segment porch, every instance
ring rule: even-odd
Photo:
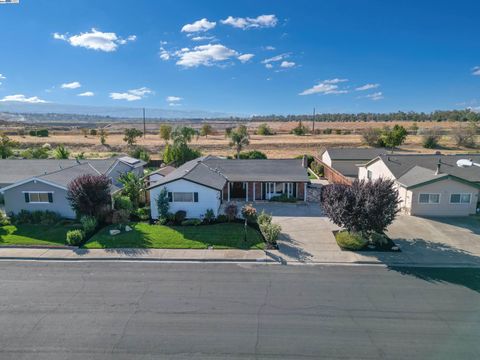
[[[307,201],[307,182],[227,182],[222,191],[222,199],[225,201],[254,201],[269,200],[276,196],[286,196],[289,198],[294,198],[301,201]]]

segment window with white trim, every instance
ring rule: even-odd
[[[49,203],[53,202],[53,193],[51,192],[25,192],[25,201],[29,203]]]
[[[367,179],[371,180],[373,175],[372,176],[372,171],[371,170],[367,170]]]
[[[471,194],[469,193],[455,193],[450,195],[450,203],[455,204],[470,204],[471,200]]]
[[[172,192],[168,193],[169,202],[198,202],[198,193],[196,192]]]
[[[438,204],[440,199],[440,194],[430,193],[420,193],[419,196],[419,203],[426,204]]]

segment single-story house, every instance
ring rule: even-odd
[[[68,184],[77,177],[86,174],[97,175],[104,174],[112,179],[111,194],[119,190],[121,185],[118,180],[121,174],[132,172],[143,176],[144,161],[128,157],[120,157],[111,159],[99,160],[16,160],[11,159],[5,160],[0,160],[0,167],[2,171],[0,178],[1,184],[8,184],[0,189],[4,199],[6,213],[17,213],[23,210],[30,211],[43,210],[55,211],[65,218],[75,218],[76,214],[71,208],[66,197]],[[6,169],[9,173],[5,174],[2,169]]]
[[[275,196],[285,195],[305,202],[308,180],[306,168],[307,164],[306,158],[300,159],[280,159],[232,160],[207,155],[188,162],[173,171],[149,188],[150,193],[151,215],[154,220],[158,218],[157,200],[161,190],[165,188],[168,194],[171,212],[186,210],[188,218],[200,218],[208,209],[212,209],[217,216],[222,202],[237,201],[251,201],[268,200]]]
[[[359,180],[374,180],[378,178],[393,179],[399,192],[401,202],[399,206],[404,213],[412,215],[425,216],[465,216],[476,213],[477,205],[479,201],[480,175],[480,168],[476,167],[465,168],[457,167],[456,162],[460,159],[467,158],[476,162],[480,162],[480,155],[468,154],[449,155],[435,154],[417,154],[413,155],[381,155],[359,167]]]
[[[382,154],[386,154],[389,150],[382,148],[323,148],[320,152],[318,157],[315,160],[324,166],[324,177],[331,183],[336,183],[351,184],[354,179],[358,178],[358,165],[363,164]]]

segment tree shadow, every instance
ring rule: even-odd
[[[301,262],[305,262],[310,261],[313,255],[303,249],[302,246],[289,235],[284,233],[281,233],[278,240],[278,249],[281,254],[288,257],[297,259]]]

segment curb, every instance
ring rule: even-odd
[[[252,260],[250,259],[225,259],[221,258],[205,259],[168,258],[137,258],[115,257],[107,257],[109,258],[101,257],[79,258],[49,257],[12,257],[6,256],[4,257],[0,257],[0,261],[50,261],[73,262],[86,262],[90,261],[94,262],[103,261],[109,262],[107,261],[150,262],[186,262],[190,263],[194,262],[203,263],[251,263],[255,264],[266,263],[279,263],[271,259],[267,259],[261,258]]]

